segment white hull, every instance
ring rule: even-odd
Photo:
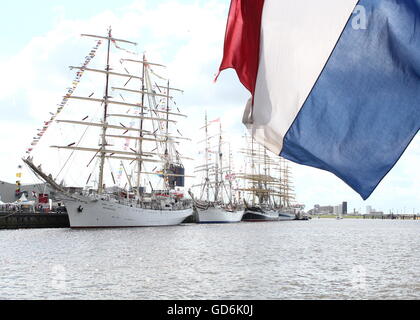
[[[197,208],[197,222],[200,223],[236,223],[241,221],[244,213],[243,210],[239,211],[227,211],[222,208],[216,207],[211,207],[204,210]]]
[[[70,200],[65,203],[69,218],[70,228],[101,228],[124,227],[140,227],[180,225],[188,216],[192,215],[192,208],[177,210],[158,210],[133,207],[115,202],[104,200],[100,200],[92,202],[86,202]]]

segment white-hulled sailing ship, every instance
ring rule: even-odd
[[[163,85],[157,84],[163,77],[157,75],[152,68],[160,68],[165,66],[149,62],[144,55],[142,60],[130,59],[120,59],[124,71],[120,73],[113,71],[110,64],[111,44],[120,49],[119,44],[136,44],[127,40],[117,39],[112,36],[110,27],[107,36],[83,35],[107,43],[106,66],[104,70],[81,67],[70,67],[81,72],[92,72],[104,75],[105,91],[103,98],[84,97],[67,94],[66,99],[85,101],[97,106],[102,119],[97,122],[86,121],[87,117],[81,121],[61,119],[55,121],[60,125],[79,125],[86,129],[78,142],[63,146],[51,146],[56,149],[71,152],[69,159],[78,152],[88,152],[94,156],[87,166],[97,163],[87,179],[86,187],[72,188],[66,187],[34,163],[33,156],[22,159],[36,175],[49,184],[64,201],[72,228],[125,227],[165,226],[181,224],[192,212],[191,199],[185,198],[182,191],[185,181],[185,170],[182,163],[183,158],[175,147],[185,139],[178,129],[174,132],[171,128],[176,122],[172,117],[187,117],[178,111],[173,110],[174,101],[171,93],[181,90],[170,87],[169,80]],[[112,168],[118,162],[127,180],[125,188],[106,188],[105,181],[111,181],[116,184]],[[99,141],[98,146],[81,147],[84,136],[91,137],[95,135]],[[111,87],[110,81],[114,77],[127,81],[124,85]],[[132,64],[142,74],[136,75],[129,72],[123,64]],[[123,101],[114,100],[110,94],[111,88],[115,94],[120,94]],[[126,102],[122,93],[134,96],[135,102]],[[89,186],[92,176],[97,177],[95,189]],[[127,87],[129,82],[137,82],[137,86]],[[154,186],[151,181],[152,177],[159,180]],[[123,121],[131,121],[129,126]],[[94,128],[100,132],[93,133]],[[150,170],[151,165],[156,167]]]
[[[224,152],[222,148],[225,144],[222,137],[222,127],[220,119],[208,122],[206,113],[204,127],[202,128],[205,132],[205,139],[201,142],[205,144],[204,153],[204,163],[195,168],[195,173],[203,176],[201,183],[193,186],[193,190],[198,190],[198,196],[194,196],[194,194],[190,193],[193,199],[193,204],[196,223],[232,223],[241,222],[243,215],[242,207],[238,205],[237,200],[233,195],[232,180],[234,176],[231,169],[231,154],[229,149],[228,166],[224,166],[223,157]],[[219,125],[219,133],[215,134],[209,135],[209,127],[213,126],[218,123]],[[211,141],[218,140],[216,145],[211,146]]]

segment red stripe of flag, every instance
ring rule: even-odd
[[[235,69],[241,83],[254,95],[259,64],[260,43],[262,14],[264,5],[264,0],[232,0],[227,25],[224,49],[224,55],[216,81],[221,71],[230,68]]]

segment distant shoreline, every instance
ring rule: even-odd
[[[397,215],[385,214],[383,215],[342,215],[343,220],[344,219],[378,219],[397,220],[420,220],[420,215]],[[318,219],[316,218],[326,219],[324,218],[332,219],[336,219],[338,215],[334,215],[332,214],[330,215],[311,215],[312,219]]]

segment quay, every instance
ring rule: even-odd
[[[69,228],[70,224],[66,209],[60,202],[55,201],[54,192],[45,184],[21,185],[18,193],[15,184],[11,184],[6,182],[0,181],[0,230],[9,229],[23,229],[46,228]]]
[[[0,229],[17,229],[50,228],[69,228],[70,226],[68,217],[67,213],[63,212],[41,212],[19,211],[0,211]]]

